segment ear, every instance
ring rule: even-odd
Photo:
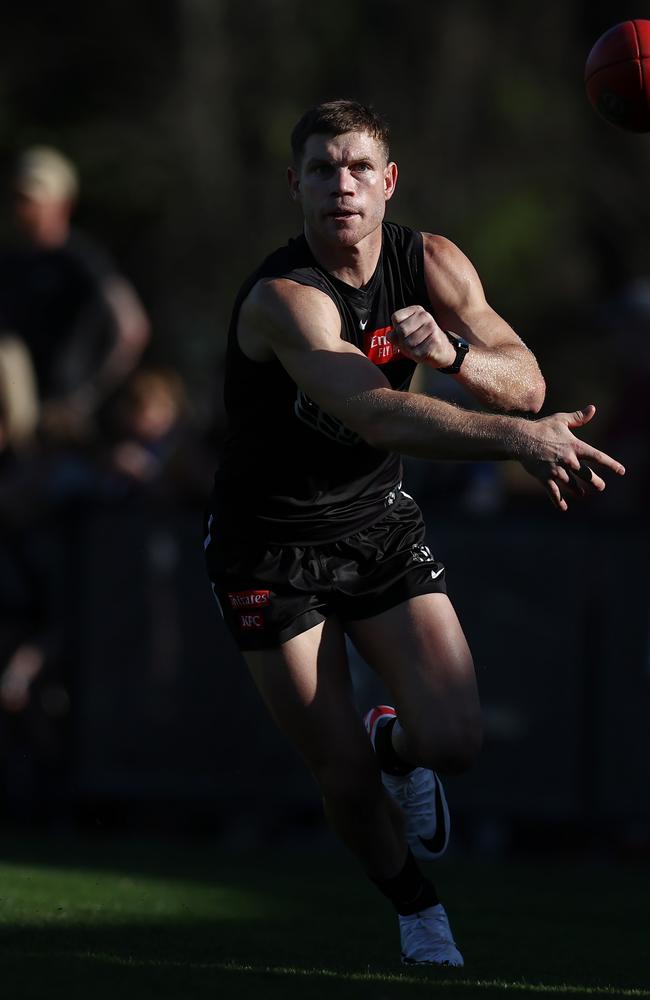
[[[287,172],[287,177],[290,195],[293,200],[300,200],[300,185],[299,176],[296,170],[292,167],[288,167]]]
[[[398,176],[398,169],[396,163],[391,161],[387,165],[384,171],[384,195],[387,202],[394,194]]]

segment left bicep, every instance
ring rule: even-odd
[[[481,280],[474,266],[458,247],[443,237],[424,233],[424,272],[426,289],[434,311],[435,319],[442,328],[465,338],[472,344],[489,349],[509,345],[521,345],[522,341],[511,327],[487,302]]]

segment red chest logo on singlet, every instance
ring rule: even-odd
[[[388,335],[393,327],[389,326],[364,333],[363,349],[367,357],[377,365],[384,365],[400,356],[401,353],[398,346],[394,344],[389,340]]]

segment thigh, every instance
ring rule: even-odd
[[[243,652],[256,686],[276,724],[295,746],[313,770],[318,771],[325,765],[333,765],[337,761],[348,761],[374,767],[374,761],[367,735],[354,705],[343,627],[335,616],[288,640],[276,649]]]
[[[459,726],[478,725],[480,714],[478,692],[472,656],[454,608],[446,594],[437,593],[416,596],[374,617],[348,623],[346,627],[351,639],[367,663],[378,672],[389,691],[401,721],[406,729],[432,728],[440,735]]]

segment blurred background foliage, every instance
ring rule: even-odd
[[[647,180],[650,152],[646,137],[620,132],[599,119],[588,104],[583,89],[583,63],[595,39],[611,25],[640,13],[618,2],[495,0],[333,0],[320,6],[284,0],[107,0],[103,3],[24,1],[3,6],[0,40],[0,157],[6,174],[18,149],[32,143],[52,143],[77,162],[83,183],[76,224],[101,238],[136,285],[153,320],[152,360],[179,368],[199,406],[209,411],[218,395],[218,375],[233,292],[262,256],[298,229],[300,221],[284,194],[289,130],[304,108],[321,99],[349,95],[375,104],[393,124],[393,152],[402,172],[398,193],[389,210],[393,220],[447,235],[465,250],[481,272],[491,303],[506,316],[539,355],[550,382],[549,405],[575,406],[588,401],[580,394],[598,386],[597,340],[606,356],[611,344],[592,328],[599,308],[647,273]]]

